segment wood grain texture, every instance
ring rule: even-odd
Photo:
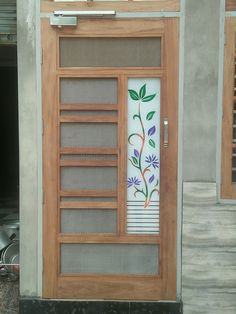
[[[161,240],[159,236],[155,235],[129,235],[119,236],[112,234],[100,234],[102,233],[97,234],[93,233],[94,234],[70,234],[66,233],[68,234],[59,234],[58,237],[58,242],[61,243],[100,243],[127,244],[160,244]]]
[[[43,296],[48,298],[57,296],[57,262],[58,258],[57,243],[57,235],[58,231],[57,216],[54,212],[57,212],[58,202],[57,198],[58,166],[58,111],[54,109],[58,107],[57,95],[56,72],[56,38],[53,29],[50,27],[47,19],[42,19],[42,45],[44,53],[44,60],[42,70],[42,92],[43,114],[44,126],[43,149],[43,180],[44,200],[45,204],[43,210],[43,260],[44,264],[43,281]]]
[[[226,18],[225,29],[226,38],[224,68],[223,103],[222,133],[221,166],[221,197],[227,199],[236,198],[236,186],[232,182],[232,153],[233,143],[232,145],[233,135],[232,129],[233,123],[233,119],[234,89],[234,85],[235,53],[235,46],[236,22],[235,18]]]
[[[60,122],[63,123],[116,123],[118,122],[118,118],[114,116],[115,117],[111,116],[82,116],[73,115],[69,116],[61,116],[60,118]]]
[[[87,298],[95,299],[97,298],[102,299],[109,300],[113,299],[114,291],[116,291],[116,299],[121,300],[130,300],[134,299],[139,300],[139,299],[143,300],[143,293],[145,290],[145,300],[153,300],[156,295],[160,295],[160,298],[163,299],[162,296],[163,295],[160,287],[158,278],[153,277],[149,278],[145,276],[136,278],[135,276],[130,277],[126,276],[98,276],[82,277],[84,276],[76,277],[70,277],[60,276],[58,279],[58,298],[78,298],[89,299]]]
[[[118,110],[117,105],[107,104],[65,104],[67,105],[63,104],[60,106],[60,110],[63,111],[77,111],[75,110],[82,111],[114,111]]]
[[[178,149],[177,145],[178,141],[178,84],[178,75],[179,71],[178,67],[179,49],[179,19],[175,18],[170,19],[165,19],[166,26],[164,52],[165,71],[163,83],[163,89],[161,101],[161,125],[166,117],[169,122],[169,143],[167,148],[163,146],[164,137],[163,130],[161,126],[161,160],[160,183],[162,181],[160,193],[160,205],[161,203],[160,219],[161,223],[160,228],[160,233],[163,245],[161,247],[161,257],[160,259],[161,263],[160,267],[163,280],[163,292],[165,296],[165,299],[174,300],[176,299],[176,219],[177,197],[177,153]]]
[[[163,0],[135,1],[105,2],[98,2],[72,3],[55,3],[52,1],[48,0],[46,1],[41,1],[41,12],[50,12],[56,10],[112,10],[116,10],[122,12],[140,12],[145,11],[143,12],[160,11],[174,11],[172,12],[180,11],[180,0]]]
[[[117,209],[117,203],[115,202],[61,202],[60,204],[60,208],[67,209],[94,209],[98,208],[103,209]]]
[[[65,191],[61,191],[60,194],[61,197],[116,197],[117,195],[117,191],[109,190],[69,190]]]
[[[226,11],[236,11],[236,1],[234,0],[226,0],[226,9],[225,7]]]
[[[60,154],[67,155],[65,154],[73,155],[73,154],[77,155],[81,154],[96,155],[117,155],[118,153],[118,149],[114,148],[101,147],[97,148],[89,147],[84,148],[70,147],[65,147],[60,149]]]
[[[63,167],[117,167],[117,163],[118,164],[116,160],[61,160],[60,162],[60,166]]]
[[[98,233],[100,234],[59,234],[58,237],[58,242],[61,243],[97,243],[130,244],[160,244],[161,240],[159,236],[153,235],[155,236],[145,235],[131,235],[119,236],[112,234],[104,234]]]

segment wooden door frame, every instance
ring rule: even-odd
[[[165,244],[165,248],[161,250],[160,266],[161,272],[158,278],[146,278],[145,283],[140,280],[140,276],[127,276],[123,278],[116,276],[109,277],[106,282],[106,275],[94,282],[94,276],[67,276],[59,274],[60,265],[59,258],[59,244],[64,241],[66,243],[76,243],[76,238],[71,237],[63,238],[59,231],[59,214],[55,215],[55,209],[59,209],[58,197],[60,189],[58,172],[59,158],[58,146],[59,140],[59,127],[58,123],[59,119],[59,110],[55,110],[59,103],[58,95],[59,83],[56,77],[65,74],[69,70],[58,69],[58,37],[60,33],[71,35],[76,34],[76,30],[68,29],[63,30],[51,28],[48,19],[42,18],[42,42],[43,50],[42,85],[44,126],[43,149],[43,181],[45,201],[43,211],[43,261],[44,265],[43,280],[43,298],[88,298],[87,289],[99,291],[99,284],[106,284],[99,294],[90,294],[91,298],[114,299],[114,293],[109,293],[109,287],[116,287],[120,294],[116,294],[116,299],[132,299],[135,292],[130,289],[136,281],[137,287],[135,294],[135,299],[158,300],[176,300],[176,244],[177,188],[177,143],[178,97],[179,23],[179,18],[151,19],[126,19],[113,21],[114,25],[113,36],[130,36],[134,37],[151,36],[155,33],[163,36],[163,67],[159,69],[162,76],[162,117],[168,116],[170,128],[175,125],[175,132],[170,131],[168,153],[162,152],[165,157],[162,161],[162,169],[168,169],[165,173],[161,171],[161,180],[165,178],[165,182],[176,180],[173,184],[166,184],[165,189],[160,193],[168,193],[174,197],[163,198],[166,203],[162,203],[165,210],[161,212],[162,228],[160,235],[155,243]],[[80,22],[79,36],[87,36],[98,37],[102,35],[110,20],[101,20],[96,22],[102,27],[97,28],[94,19],[91,25],[87,28],[89,20]],[[89,70],[80,69],[80,75],[89,75]],[[138,69],[130,69],[130,73],[140,75]],[[147,292],[145,299],[143,295],[143,289]],[[101,73],[105,74],[109,72],[100,69]],[[71,74],[75,74],[75,70],[71,69]],[[124,239],[120,239],[121,243],[126,243]],[[161,129],[161,142],[163,137]],[[161,150],[165,149],[161,145]],[[121,284],[122,289],[118,288]],[[91,27],[94,28],[91,33]]]

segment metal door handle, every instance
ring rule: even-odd
[[[164,147],[168,147],[169,141],[169,123],[167,118],[164,118],[164,123],[163,121],[164,129]]]

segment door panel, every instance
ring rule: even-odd
[[[44,175],[44,191],[45,199],[43,219],[44,225],[44,260],[43,293],[44,298],[129,299],[155,300],[162,299],[174,300],[176,296],[176,228],[177,140],[178,58],[178,18],[163,19],[103,20],[82,20],[77,28],[52,28],[45,17],[42,24],[43,66],[43,107],[44,129],[43,145]],[[103,41],[107,42],[107,58],[105,55]]]

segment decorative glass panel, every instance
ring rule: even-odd
[[[70,38],[60,38],[60,66],[63,67],[159,67],[161,64],[161,39],[157,37],[118,38]]]
[[[155,244],[61,244],[61,273],[90,273],[113,274],[133,274],[158,275],[158,246]]]
[[[128,150],[127,173],[127,233],[159,234],[159,202],[160,174],[159,170],[160,166],[160,78],[130,78],[128,81]]]

